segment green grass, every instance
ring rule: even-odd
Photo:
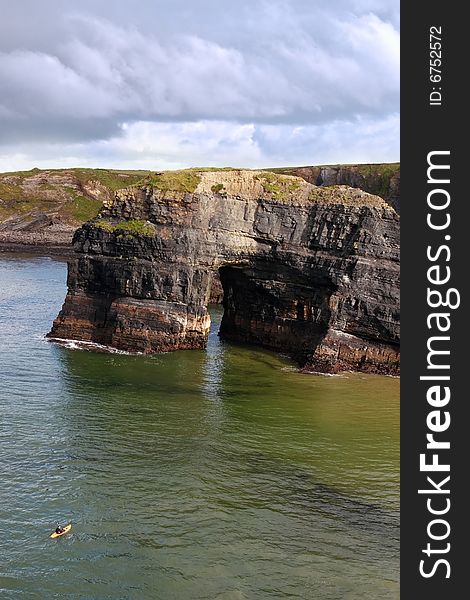
[[[105,169],[70,169],[68,171],[74,174],[83,185],[93,181],[98,181],[112,192],[113,192],[138,183],[142,180],[142,177],[148,174],[148,171],[116,171]]]
[[[317,202],[321,204],[340,204],[346,206],[359,206],[380,207],[386,205],[384,201],[376,196],[364,193],[357,189],[339,185],[313,187],[310,192],[308,198],[310,202]]]
[[[190,170],[184,170],[180,171],[170,171],[158,173],[150,173],[141,183],[164,192],[174,192],[193,193],[196,189],[201,179],[199,174]]]
[[[19,171],[5,172],[0,174],[0,176],[5,175],[15,176],[22,177],[28,177],[41,173],[41,169],[37,168],[33,168],[33,169],[25,171]]]
[[[185,171],[206,172],[230,171],[232,171],[241,170],[234,167],[193,167],[191,168],[185,169]],[[245,169],[243,170],[247,170],[249,169]]]
[[[385,198],[389,191],[391,178],[399,171],[400,167],[399,163],[391,163],[389,164],[370,164],[358,165],[355,170],[362,176],[367,187],[370,192]]]
[[[125,221],[115,224],[103,220],[97,221],[93,224],[96,227],[110,233],[116,233],[119,235],[125,234],[126,235],[135,235],[152,236],[155,232],[154,226],[149,222],[137,219],[134,219]]]
[[[390,187],[390,181],[393,176],[399,172],[400,168],[400,163],[372,163],[370,164],[363,164],[349,165],[345,164],[323,165],[315,166],[319,169],[326,168],[338,168],[348,169],[353,173],[357,173],[363,178],[364,186],[368,192],[385,198],[389,195]],[[277,174],[296,175],[299,171],[300,167],[280,167],[269,170]]]
[[[264,171],[282,175],[294,175],[298,168],[294,167],[275,167],[277,168],[262,169],[260,170]]]
[[[259,180],[265,192],[269,193],[275,200],[288,200],[291,196],[300,186],[300,181],[287,178],[275,173],[270,172],[266,172],[261,175],[255,175],[255,179]]]
[[[7,201],[18,201],[26,195],[20,186],[15,184],[7,184],[0,181],[0,200]]]
[[[0,176],[14,176],[24,178],[31,177],[43,173],[59,174],[74,174],[79,180],[84,181],[98,180],[111,189],[117,189],[130,184],[127,182],[137,183],[144,176],[150,172],[147,170],[121,170],[98,168],[94,169],[77,167],[78,168],[42,169],[34,168],[27,171],[17,171],[0,173]]]
[[[136,185],[146,185],[162,192],[194,193],[200,181],[202,173],[214,171],[226,172],[239,170],[232,167],[200,167],[176,171],[152,172],[144,170],[123,170],[79,168],[41,170],[37,168],[26,171],[13,172],[0,174],[0,222],[16,214],[21,215],[36,211],[58,214],[64,221],[75,225],[94,218],[98,214],[102,203],[86,190],[96,182],[107,189],[110,198],[117,190]],[[399,162],[388,164],[328,165],[323,166],[347,168],[356,173],[358,178],[364,181],[363,187],[371,193],[386,198],[391,193],[390,180],[400,169]],[[286,167],[266,170],[255,175],[267,193],[274,199],[284,201],[292,197],[302,183],[298,181],[280,177],[281,174],[294,175],[298,174],[298,167]],[[50,178],[45,182],[41,182],[42,176],[69,176],[69,181],[57,182]],[[224,192],[224,183],[215,183],[210,187],[213,193],[218,194]],[[27,180],[32,177],[38,177],[33,186]],[[11,183],[4,180],[11,177]]]
[[[53,203],[41,190],[27,191],[20,186],[15,184],[7,184],[0,181],[0,215],[1,221],[16,214],[24,214],[33,210],[42,211],[50,209]]]
[[[75,195],[73,202],[72,213],[73,218],[81,222],[87,221],[97,216],[103,204],[99,200],[79,195]]]
[[[220,183],[218,183],[211,186],[211,191],[214,193],[219,194],[223,189],[224,191],[224,184]]]
[[[0,174],[0,222],[9,217],[35,211],[41,211],[58,214],[63,221],[75,224],[81,223],[96,217],[103,203],[86,190],[97,183],[106,188],[110,197],[118,190],[138,183],[149,171],[135,171],[79,168],[71,169],[55,169],[41,170],[36,168],[28,171],[22,171]],[[42,182],[40,177],[33,183],[29,183],[28,179],[42,174],[48,181]],[[68,181],[53,181],[52,176],[59,176],[68,177]],[[12,178],[10,183],[6,178]]]

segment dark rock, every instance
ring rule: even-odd
[[[98,218],[82,226],[74,236],[75,259],[69,263],[68,295],[49,336],[95,342],[129,351],[152,352],[205,347],[210,323],[206,305],[223,290],[224,313],[220,333],[225,338],[266,347],[292,355],[304,369],[331,372],[347,369],[393,374],[399,374],[399,215],[380,198],[349,187],[316,187],[301,179],[252,171],[201,172],[194,192],[162,190],[151,186],[131,188],[117,192],[114,201],[107,204]]]

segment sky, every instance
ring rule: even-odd
[[[3,0],[0,24],[0,171],[78,166],[156,170],[203,166],[270,167],[278,166],[397,161],[399,157],[399,0],[130,0]]]

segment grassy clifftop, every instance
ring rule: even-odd
[[[69,245],[75,229],[98,214],[104,202],[111,200],[116,190],[139,184],[151,187],[163,193],[168,191],[193,192],[200,184],[202,176],[210,176],[207,172],[234,171],[240,174],[249,172],[231,168],[201,168],[161,172],[75,168],[50,170],[33,169],[29,171],[0,173],[0,244],[12,247],[26,244],[32,246],[56,245],[61,246]],[[258,171],[256,177],[265,192],[278,199],[288,198],[295,194],[300,184],[291,178],[281,178],[277,175],[293,175],[317,186],[351,186],[379,196],[399,211],[400,164],[334,165],[277,168]],[[206,192],[223,193],[227,191],[221,177],[215,176]]]
[[[268,170],[277,173],[302,177],[310,183],[323,186],[340,185],[347,185],[351,187],[359,188],[369,193],[380,196],[399,212],[400,186],[400,163],[374,163],[372,164],[340,165],[330,165],[297,167],[275,168]]]
[[[148,171],[120,171],[101,169],[69,169],[47,170],[32,169],[34,170],[0,174],[0,223],[14,218],[18,227],[31,225],[40,214],[43,220],[48,218],[53,222],[77,226],[96,215],[101,207],[103,200],[109,199],[116,190],[137,183],[147,175]]]

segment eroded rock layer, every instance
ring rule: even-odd
[[[207,305],[213,294],[223,295],[213,279],[219,277],[223,292],[224,313],[220,334],[227,339],[256,344],[292,355],[304,369],[331,372],[348,369],[393,374],[399,373],[399,216],[380,198],[346,186],[317,187],[300,178],[253,171],[185,172],[153,175],[145,185],[121,190],[105,206],[98,218],[82,226],[74,236],[75,257],[69,264],[68,291],[65,303],[53,326],[50,337],[91,341],[129,351],[156,352],[205,347],[210,324]]]
[[[356,188],[381,197],[400,214],[400,166],[398,162],[378,164],[343,165],[319,166],[291,167],[275,169],[279,173],[301,177],[310,183],[321,186],[345,185]]]

